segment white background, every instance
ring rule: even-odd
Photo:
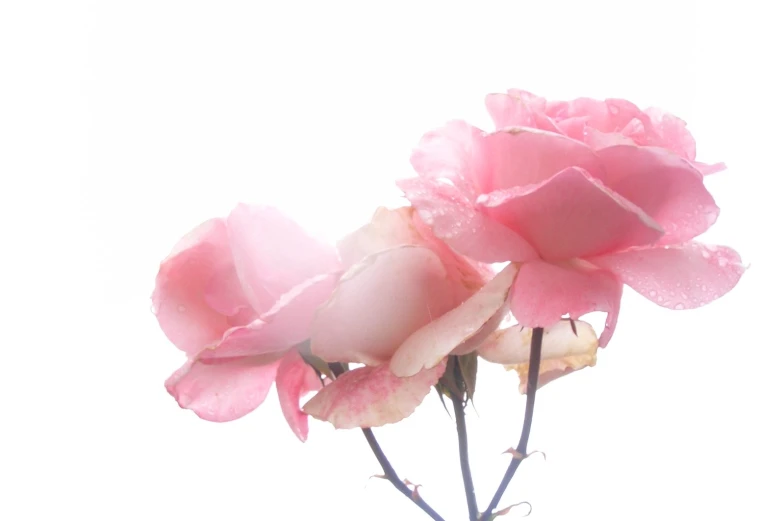
[[[706,308],[682,312],[666,311],[627,290],[617,333],[595,367],[543,388],[538,398],[531,445],[549,456],[525,461],[502,504],[531,500],[535,519],[781,519],[782,435],[781,211],[782,84],[777,71],[782,38],[773,3],[669,1],[364,2],[106,1],[93,3],[4,0],[0,5],[0,195],[2,238],[0,312],[0,518],[7,520],[102,520],[427,519],[388,484],[368,477],[380,471],[360,433],[312,422],[311,439],[302,445],[287,429],[273,393],[258,411],[233,423],[211,424],[176,406],[162,382],[184,359],[159,330],[148,301],[159,262],[182,234],[208,217],[225,215],[237,201],[275,203],[324,238],[335,239],[368,219],[377,204],[403,204],[392,180],[412,175],[407,156],[422,133],[457,116],[489,129],[483,94],[517,86],[552,98],[625,97],[643,106],[658,105],[687,120],[698,141],[700,161],[725,161],[730,169],[706,180],[723,213],[704,241],[733,245],[752,266],[733,293]],[[376,433],[400,475],[423,485],[422,495],[449,520],[466,518],[453,426],[433,394],[412,418]],[[475,413],[470,412],[470,440],[480,508],[488,501],[509,459],[500,452],[517,442],[524,409],[513,374],[482,365]]]

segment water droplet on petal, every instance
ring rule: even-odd
[[[657,294],[658,293],[654,290],[651,290],[649,293],[649,294],[651,297],[655,297]]]
[[[680,303],[677,303],[675,307],[676,310],[683,310],[684,308],[684,304]]]
[[[184,313],[186,311],[186,307],[183,305],[179,305],[177,308],[178,312],[180,313]]]

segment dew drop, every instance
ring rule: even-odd
[[[186,310],[185,306],[183,305],[179,305],[177,309],[179,313],[184,313]]]
[[[719,267],[725,268],[728,264],[728,260],[726,258],[722,257],[721,256],[718,260]]]
[[[684,304],[680,303],[677,303],[675,307],[676,310],[683,310],[684,308]]]
[[[658,293],[654,290],[651,290],[649,293],[649,294],[651,297],[655,297],[657,294]]]

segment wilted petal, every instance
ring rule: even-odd
[[[703,233],[714,224],[720,211],[704,184],[702,175],[687,161],[663,149],[622,145],[603,149],[597,152],[603,163],[606,173],[605,184],[614,191],[637,205],[655,220],[666,231],[662,241],[670,244],[683,242]]]
[[[569,319],[564,319],[551,326],[544,329],[542,348],[542,359],[554,359],[582,355],[596,351],[598,344],[597,336],[590,324],[579,320],[574,320],[574,331]],[[532,332],[532,328],[527,327],[523,328],[518,324],[493,332],[481,345],[477,351],[480,356],[489,362],[508,365],[529,363]]]
[[[458,252],[478,261],[488,263],[514,261],[524,261],[539,257],[531,246],[518,234],[502,224],[483,214],[474,207],[474,201],[470,200],[454,186],[429,179],[414,178],[397,181],[398,186],[405,194],[418,213],[423,222],[432,227],[433,233]]]
[[[278,366],[277,362],[262,365],[252,358],[242,358],[216,361],[190,361],[169,377],[165,384],[166,389],[177,401],[182,408],[190,409],[201,418],[209,421],[220,422],[235,420],[254,410],[264,401],[275,378]]]
[[[304,412],[318,419],[328,421],[339,429],[376,427],[400,421],[412,414],[444,372],[446,363],[442,362],[433,368],[421,371],[415,375],[407,378],[400,378],[391,373],[387,365],[372,367],[363,367],[346,372],[316,394],[303,408]]]
[[[311,344],[313,354],[329,362],[356,362],[375,365],[388,361],[394,352],[410,334],[454,307],[452,284],[438,256],[428,248],[413,246],[402,246],[367,257],[348,271],[341,279],[331,299],[316,313]]]
[[[653,244],[658,240],[662,233],[657,223],[638,207],[604,186],[581,168],[567,168],[540,184],[494,192],[481,197],[479,202],[487,208],[489,214],[519,233],[547,260],[563,260],[627,248],[633,246]]]
[[[412,376],[423,369],[430,369],[439,363],[456,348],[473,337],[506,306],[507,298],[518,269],[516,265],[510,264],[493,279],[461,305],[449,311],[439,318],[422,327],[406,339],[391,359],[390,368],[393,374],[402,377]]]
[[[574,321],[576,335],[569,320],[563,320],[552,327],[546,328],[543,335],[538,388],[560,377],[583,368],[595,366],[598,343],[595,333],[590,325],[581,321]],[[529,370],[532,328],[521,329],[519,324],[511,327],[497,332],[488,339],[479,351],[480,356],[491,362],[506,364],[507,369],[516,371],[520,378],[519,390],[524,395],[527,391],[527,382]]]
[[[258,207],[241,204],[232,211],[227,220],[229,237],[238,275],[246,295],[256,311],[260,314],[268,311],[269,301],[264,295],[268,294],[278,297],[309,278],[322,274],[339,270],[340,266],[336,250],[307,235],[300,226],[277,210],[270,207]]]
[[[305,363],[297,351],[292,348],[281,361],[277,369],[276,382],[277,392],[283,414],[290,427],[297,437],[303,442],[307,440],[308,432],[308,416],[301,410],[300,399],[308,393],[322,388],[322,382],[311,366]]]
[[[672,309],[689,309],[699,307],[717,299],[732,289],[738,282],[744,271],[739,254],[728,247],[707,245],[693,242],[677,246],[670,246],[627,251],[589,259],[591,263],[614,273],[626,284],[651,301],[664,307]]]
[[[224,220],[214,219],[202,224],[180,240],[169,255],[161,264],[152,298],[154,312],[164,333],[174,345],[193,357],[205,346],[217,342],[230,325],[228,316],[208,304],[205,295],[217,275],[233,269],[233,262]]]
[[[600,346],[606,346],[611,337],[617,322],[623,285],[619,279],[610,272],[577,264],[565,265],[558,265],[540,261],[534,261],[521,266],[512,290],[511,301],[511,311],[520,324],[530,327],[549,327],[558,323],[564,315],[577,319],[585,314],[596,311],[607,312],[607,317],[604,330],[599,340]]]

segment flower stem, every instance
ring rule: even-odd
[[[450,392],[455,414],[455,418],[457,429],[460,462],[467,505],[468,507],[470,521],[475,521],[479,518],[479,513],[470,466],[468,454],[468,444],[466,423],[465,416],[465,403],[461,396]],[[459,368],[456,369],[459,375]]]
[[[370,428],[363,428],[362,431],[370,447],[381,466],[384,473],[384,477],[399,491],[426,513],[435,521],[446,521],[419,496],[418,492],[411,490],[398,476],[384,453]]]
[[[526,394],[526,406],[523,426],[520,439],[516,449],[520,456],[513,457],[496,492],[487,508],[481,516],[480,521],[488,521],[492,518],[493,512],[497,507],[522,460],[528,456],[527,447],[530,435],[540,368],[543,333],[543,328],[534,328],[532,333]]]

